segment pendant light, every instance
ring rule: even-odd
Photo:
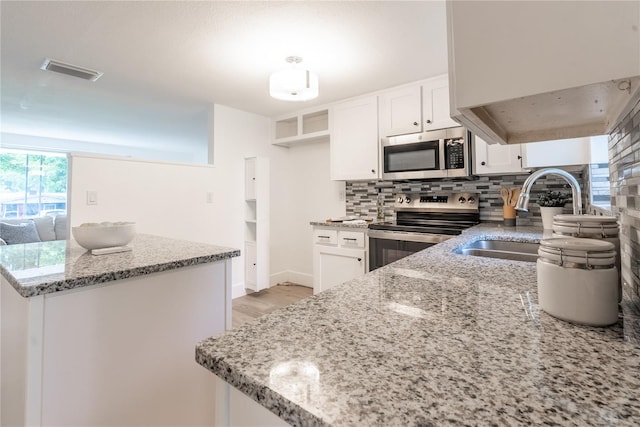
[[[286,62],[292,65],[291,67],[274,73],[271,75],[269,80],[270,94],[273,98],[288,101],[305,101],[313,99],[319,95],[318,78],[316,74],[309,70],[297,67],[297,64],[302,63],[302,57],[290,56],[286,58]]]

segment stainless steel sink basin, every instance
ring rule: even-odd
[[[519,242],[500,240],[479,240],[458,249],[455,251],[460,254],[512,260],[520,261],[535,262],[538,257],[537,252],[539,244],[535,243]]]

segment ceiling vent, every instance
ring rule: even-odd
[[[56,72],[83,79],[93,81],[95,81],[104,74],[101,72],[73,65],[59,61],[47,58],[43,63],[40,68],[44,70]]]

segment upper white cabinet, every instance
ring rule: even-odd
[[[380,127],[383,135],[388,136],[414,133],[422,131],[422,108],[421,85],[415,85],[385,92],[380,95]]]
[[[383,92],[380,96],[380,127],[382,136],[389,136],[407,134],[459,126],[457,122],[451,119],[450,114],[448,82],[447,75],[442,75],[425,81],[421,84],[407,86]]]
[[[524,155],[524,168],[533,168],[576,165],[590,164],[591,159],[591,145],[590,138],[578,138],[554,141],[548,141],[526,144],[521,145]]]
[[[450,106],[449,97],[448,76],[444,75],[430,80],[426,83],[422,85],[422,104],[423,130],[426,131],[454,127],[460,125],[450,117]]]
[[[273,144],[289,146],[289,145],[301,142],[309,142],[319,140],[326,140],[329,136],[329,109],[320,109],[322,110],[304,112],[299,114],[286,116],[275,119],[272,123],[273,131]]]
[[[640,88],[640,38],[637,31],[640,26],[640,2],[597,1],[555,2],[499,2],[447,1],[447,12],[451,116],[484,139],[508,144],[563,139],[608,134],[621,113],[626,111]]]
[[[474,136],[473,146],[474,152],[474,173],[477,175],[494,175],[516,173],[526,173],[527,171],[523,169],[523,158],[520,144],[504,145],[495,143],[489,144],[477,136]]]
[[[348,180],[375,179],[379,177],[378,105],[376,96],[369,96],[336,104],[332,109],[332,119],[330,147],[331,180]]]

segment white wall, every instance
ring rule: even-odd
[[[226,228],[220,231],[227,241],[237,242],[231,246],[243,247],[244,157],[261,156],[268,157],[270,161],[270,271],[272,284],[285,281],[291,281],[312,287],[312,237],[310,221],[326,219],[331,216],[340,216],[345,214],[345,202],[340,200],[340,190],[344,191],[344,183],[329,181],[329,143],[306,144],[289,148],[271,145],[270,140],[270,119],[220,105],[214,107],[213,130],[213,157],[217,179],[216,195],[222,194],[225,201],[225,208],[216,210],[217,222],[226,224]],[[234,267],[234,283],[239,283],[235,278],[245,274],[241,264]]]
[[[71,161],[70,188],[70,224],[75,225],[85,222],[128,220],[137,221],[139,232],[197,241],[242,249],[243,255],[232,260],[234,296],[244,295],[244,158],[256,156],[267,157],[270,161],[270,265],[271,285],[288,280],[312,287],[312,229],[309,222],[345,215],[344,182],[330,181],[329,146],[328,142],[305,144],[289,148],[271,145],[270,140],[270,119],[221,105],[214,105],[210,112],[209,158],[214,161],[212,166],[148,161],[126,158],[115,158],[93,155],[76,154]],[[87,206],[85,193],[89,190],[98,192],[98,205]],[[206,203],[206,193],[212,193],[213,203]]]
[[[22,135],[2,132],[0,136],[0,148],[39,151],[64,152],[88,152],[96,154],[108,155],[127,156],[152,160],[196,163],[207,164],[207,147],[204,143],[198,149],[176,151],[167,149],[152,149],[148,147],[137,146],[126,141],[119,145],[84,141],[62,139],[28,135]]]
[[[69,156],[69,222],[72,227],[85,222],[120,221],[136,221],[138,233],[155,234],[175,238],[224,245],[218,241],[217,231],[212,220],[217,202],[214,192],[214,170],[213,166],[181,163],[160,162],[120,157],[110,157],[74,153]],[[87,191],[96,192],[98,204],[92,205],[87,204]],[[213,203],[207,203],[207,193],[213,193]]]

